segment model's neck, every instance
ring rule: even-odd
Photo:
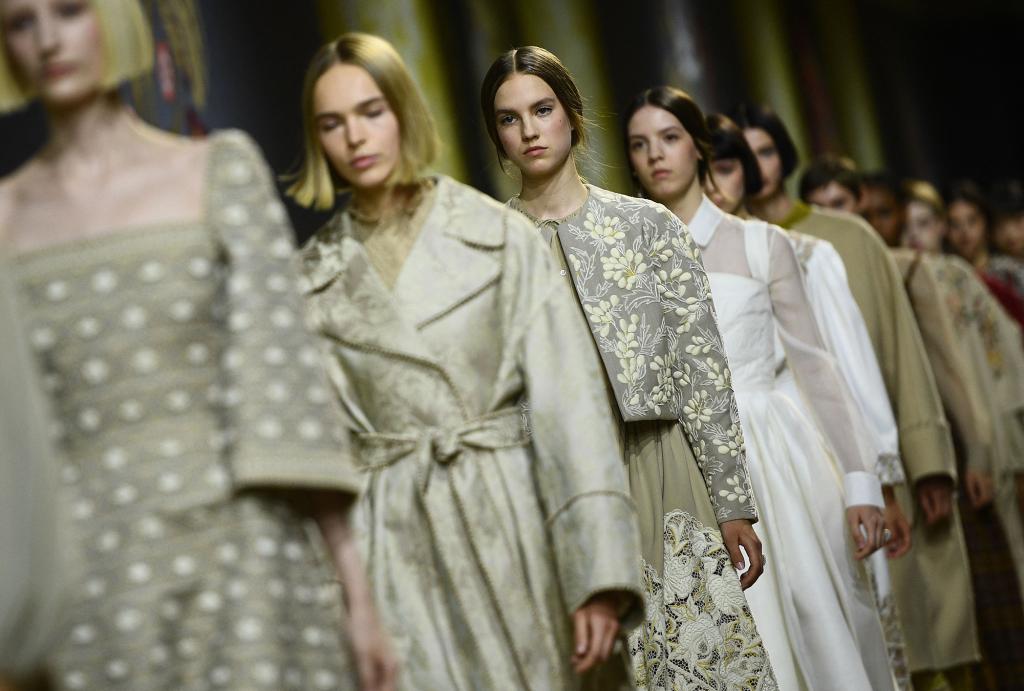
[[[570,156],[563,165],[550,175],[536,178],[528,178],[524,176],[519,197],[520,203],[531,216],[540,219],[559,219],[568,216],[585,203],[588,195],[588,190],[581,180],[575,164],[574,158]]]
[[[752,214],[763,220],[773,223],[778,223],[787,217],[793,210],[795,203],[785,190],[781,183],[779,189],[767,198],[761,199],[748,199],[748,205]]]
[[[404,185],[381,185],[373,188],[353,189],[352,204],[360,215],[373,219],[384,219],[404,209],[408,208],[419,186],[415,183]]]
[[[99,162],[109,158],[114,153],[128,150],[137,143],[141,132],[145,127],[116,94],[102,94],[74,106],[49,110],[50,138],[42,156],[47,159],[71,164],[75,161],[88,162]]]
[[[682,221],[687,224],[691,223],[704,198],[703,192],[703,188],[696,175],[690,182],[680,195],[673,199],[659,200]]]

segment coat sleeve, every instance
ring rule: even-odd
[[[269,169],[255,145],[241,133],[219,134],[212,145],[208,214],[221,247],[225,272],[224,319],[230,336],[222,357],[224,407],[227,411],[229,428],[227,443],[230,470],[236,490],[251,487],[298,487],[332,489],[355,494],[361,485],[351,457],[349,438],[336,404],[315,403],[309,392],[328,385],[318,342],[305,325],[296,267],[293,261],[294,241],[285,210],[279,199]]]
[[[881,241],[867,228],[863,248],[866,254],[863,269],[877,300],[878,327],[875,337],[875,347],[899,427],[900,450],[907,476],[912,484],[928,476],[941,475],[956,479],[955,457],[949,427],[916,320],[898,268]]]
[[[982,393],[962,344],[963,335],[958,335],[953,315],[948,304],[949,290],[939,281],[933,261],[923,256],[916,258],[912,255],[899,262],[906,265],[909,279],[908,290],[929,359],[944,406],[964,443],[967,463],[971,468],[988,472],[990,468],[993,440],[993,421],[984,402]],[[959,301],[964,297],[953,297]]]
[[[675,360],[666,364],[674,380],[679,407],[678,416],[702,472],[719,524],[738,519],[757,521],[757,513],[746,463],[746,450],[729,367],[711,295],[710,285],[698,248],[686,226],[673,214],[663,207],[657,206],[644,230],[650,245],[648,251],[653,270],[658,278],[666,329],[675,346],[672,350]]]
[[[615,589],[632,594],[628,617],[634,624],[641,611],[639,530],[614,427],[616,423],[604,389],[604,374],[582,315],[538,233],[526,219],[510,209],[504,212],[507,236],[502,294],[506,312],[504,319],[526,387],[528,419],[531,444],[536,456],[536,482],[546,514],[548,530],[563,592],[570,614],[595,594]]]
[[[59,541],[57,487],[57,454],[51,443],[48,426],[49,413],[37,381],[35,367],[19,325],[13,286],[6,268],[0,266],[0,320],[5,326],[0,342],[0,551],[3,555],[3,564],[0,568],[0,677],[17,677],[38,671],[60,627],[66,571],[60,557],[68,546]]]

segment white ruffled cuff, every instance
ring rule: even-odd
[[[881,488],[881,484],[877,475],[864,471],[848,472],[844,477],[845,501],[847,507],[866,505],[874,506],[884,510],[885,506]]]

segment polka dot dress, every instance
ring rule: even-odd
[[[324,380],[317,348],[304,329],[290,261],[292,246],[286,217],[257,149],[239,133],[224,133],[212,140],[204,222],[138,229],[23,255],[16,268],[27,329],[57,415],[56,433],[64,454],[60,503],[68,507],[77,565],[66,632],[53,661],[55,686],[75,690],[355,689],[344,637],[339,593],[317,527],[285,501],[278,488],[318,487],[354,492],[359,484]]]

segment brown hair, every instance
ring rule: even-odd
[[[566,112],[572,132],[571,143],[573,148],[585,146],[587,121],[584,115],[583,98],[571,74],[557,56],[542,47],[526,46],[509,50],[497,58],[487,72],[481,85],[480,104],[487,132],[501,161],[507,159],[498,134],[494,102],[497,91],[508,78],[515,74],[533,75],[543,80],[552,90]]]
[[[400,185],[416,181],[436,158],[440,149],[440,143],[432,115],[402,59],[390,43],[376,35],[349,32],[321,48],[314,57],[307,71],[303,93],[304,156],[298,171],[288,177],[293,181],[287,191],[300,205],[320,209],[329,209],[334,206],[335,192],[346,185],[331,168],[320,145],[313,102],[317,81],[333,66],[343,64],[361,67],[373,78],[398,120],[401,139],[399,162],[387,184]]]
[[[700,157],[697,164],[699,182],[703,185],[708,175],[710,163],[714,155],[711,135],[703,113],[692,97],[680,89],[669,86],[657,86],[645,90],[636,96],[625,111],[623,118],[624,137],[627,149],[627,160],[629,160],[628,141],[628,125],[634,114],[642,108],[649,105],[665,110],[677,118],[692,139]]]

